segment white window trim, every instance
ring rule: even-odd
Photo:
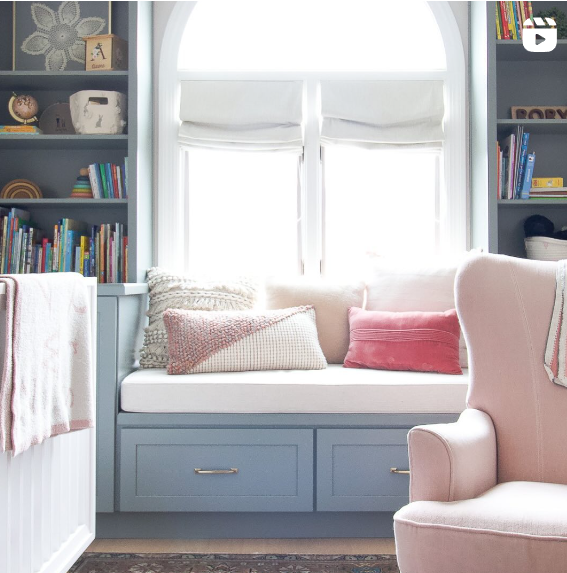
[[[177,268],[185,256],[186,232],[186,203],[182,184],[183,174],[182,154],[178,144],[178,116],[181,79],[245,79],[258,79],[260,74],[256,72],[232,73],[204,72],[185,74],[177,71],[178,53],[185,26],[197,2],[180,1],[174,6],[166,27],[160,53],[158,83],[158,182],[154,221],[156,242],[155,260],[157,265],[167,268]],[[453,195],[448,205],[446,235],[441,240],[458,251],[466,249],[468,244],[467,225],[466,162],[465,60],[461,36],[454,16],[448,2],[428,2],[440,28],[447,58],[447,72],[424,72],[423,77],[429,79],[443,79],[446,86],[446,114],[452,120],[446,125],[444,151],[444,176],[447,189],[463,190]],[[262,72],[261,79],[302,79],[309,90],[315,79],[390,79],[419,78],[419,72],[377,72],[372,74],[323,72],[314,74],[308,73]],[[311,196],[303,206],[302,211],[312,229],[321,229],[321,201]],[[308,239],[304,245],[304,257],[314,266],[321,257],[320,246],[317,241]],[[318,274],[319,268],[305,268],[307,274]],[[306,161],[317,151],[306,149]],[[320,177],[320,170],[310,170],[312,177]],[[313,182],[319,188],[318,181]],[[318,160],[315,156],[310,161]]]

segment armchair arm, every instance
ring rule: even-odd
[[[453,501],[473,498],[497,484],[496,436],[493,423],[489,415],[477,409],[466,409],[455,423],[418,426],[409,431],[408,437],[410,468],[410,501]]]

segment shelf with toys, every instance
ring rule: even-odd
[[[17,38],[27,37],[25,18],[33,28],[32,3],[0,3],[0,191],[21,180],[28,181],[40,190],[32,199],[22,194],[15,196],[0,196],[0,208],[25,210],[37,228],[52,242],[54,228],[61,220],[73,220],[85,224],[88,231],[94,226],[115,225],[129,240],[128,266],[114,277],[126,282],[144,281],[146,269],[151,266],[152,240],[151,236],[152,134],[152,84],[151,5],[147,3],[113,2],[107,4],[112,13],[103,11],[98,2],[81,2],[81,13],[96,10],[109,24],[96,33],[95,49],[101,43],[106,56],[112,54],[110,69],[88,70],[91,48],[88,40],[85,46],[85,61],[82,65],[70,60],[60,69],[48,69],[46,55],[21,54],[24,46]],[[112,195],[101,193],[77,195],[77,191],[86,191],[92,176],[80,175],[80,171],[94,165],[119,166],[118,170],[107,175],[115,181],[116,194]],[[112,121],[125,123],[105,131],[95,131],[108,116],[101,111],[105,108],[121,108],[124,116]],[[14,96],[29,96],[31,118],[26,118],[26,109],[19,120],[14,117]],[[83,94],[75,106],[84,125],[77,127],[72,114],[72,95]],[[119,48],[122,58],[121,66],[116,65],[116,52]],[[14,134],[14,125],[27,126]],[[126,178],[128,182],[128,194],[123,187]],[[92,117],[86,118],[87,103]],[[120,98],[116,106],[113,97]]]

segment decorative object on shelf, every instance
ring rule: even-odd
[[[89,176],[89,172],[88,168],[81,168],[75,184],[72,191],[70,198],[93,199],[93,194]]]
[[[37,199],[43,196],[41,191],[37,184],[31,181],[24,179],[15,179],[6,184],[2,189],[0,193],[0,199]]]
[[[526,119],[544,120],[567,119],[567,106],[511,106],[511,115],[512,119],[517,119],[521,120]]]
[[[563,227],[560,231],[555,231],[554,223],[546,217],[538,214],[529,216],[525,221],[524,227],[526,255],[528,259],[542,260],[547,261],[556,261],[567,258],[567,227]]]
[[[111,19],[110,2],[88,2],[67,1],[63,2],[14,2],[13,15],[13,70],[45,70],[49,71],[84,70],[85,64],[85,44],[83,37],[110,32],[110,23]]]
[[[28,134],[26,135],[35,134],[41,134],[42,132],[38,127],[30,125],[0,125],[0,135],[11,134]]]
[[[127,101],[126,95],[119,92],[109,91],[84,90],[70,95],[70,108],[73,125],[77,133],[82,134],[122,134],[126,125]]]
[[[555,6],[550,9],[538,12],[535,16],[542,18],[552,18],[555,22],[557,27],[558,39],[567,39],[567,17],[565,13],[556,6]]]
[[[61,135],[74,134],[76,133],[72,122],[69,104],[58,102],[47,107],[39,119],[39,126],[44,134],[55,135]]]
[[[14,92],[8,103],[8,109],[10,114],[16,121],[25,125],[35,122],[37,118],[36,114],[38,113],[39,107],[37,100],[32,95],[17,95]]]
[[[537,188],[557,188],[563,186],[563,177],[539,177],[532,179],[532,187]]]
[[[103,71],[128,70],[128,46],[126,41],[113,34],[85,37],[86,46],[86,54],[85,71]]]

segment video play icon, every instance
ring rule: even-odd
[[[527,51],[534,52],[551,52],[557,45],[557,30],[555,21],[547,17],[544,19],[540,17],[534,17],[533,20],[528,19],[523,23],[522,40],[523,46]],[[542,26],[538,28],[534,27],[534,21],[536,26]]]

